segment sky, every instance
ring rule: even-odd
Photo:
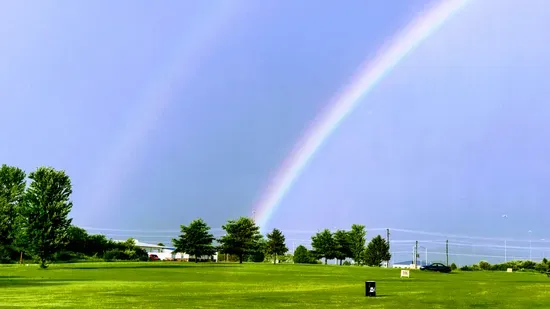
[[[217,229],[227,220],[250,215],[253,208],[296,143],[365,61],[374,57],[381,46],[434,1],[414,0],[324,2],[304,1],[164,1],[159,6],[146,1],[38,1],[0,1],[0,163],[18,166],[29,172],[43,164],[64,170],[73,178],[73,222],[97,231],[120,230],[114,237],[130,236],[134,231],[172,231],[200,216]],[[531,0],[520,5],[510,0],[473,0],[390,72],[331,135],[303,171],[266,226],[291,231],[314,231],[324,228],[347,228],[353,223],[365,224],[368,229],[387,228],[476,236],[548,239],[550,159],[550,105],[546,104],[550,83],[550,33],[550,2],[543,0]]]

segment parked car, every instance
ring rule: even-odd
[[[432,271],[445,273],[449,273],[451,272],[451,268],[441,263],[432,263],[432,264],[425,266],[420,267],[420,270]]]
[[[161,259],[157,256],[159,255],[154,254],[150,254],[149,256],[149,260],[152,261],[158,261]]]

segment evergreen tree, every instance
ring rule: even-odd
[[[210,227],[201,219],[196,219],[187,226],[181,224],[181,233],[178,239],[173,239],[173,243],[176,248],[175,251],[177,252],[189,254],[190,256],[194,256],[196,264],[201,256],[211,256],[215,253],[215,249],[213,245],[214,237],[210,232]]]
[[[389,251],[389,245],[385,239],[378,235],[371,240],[368,245],[364,253],[364,261],[366,265],[371,266],[380,266],[383,261],[387,261],[391,259],[391,255]]]
[[[268,254],[273,256],[273,263],[275,264],[277,259],[277,255],[284,255],[288,250],[288,249],[285,244],[285,237],[280,230],[276,229],[275,228],[272,232],[267,234],[267,246],[266,250]]]
[[[258,241],[262,238],[262,236],[259,231],[259,227],[255,224],[253,220],[247,217],[242,217],[237,220],[229,220],[222,228],[225,230],[227,234],[219,239],[221,252],[237,255],[240,264],[244,261],[245,256],[253,252],[257,246]]]

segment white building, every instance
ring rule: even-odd
[[[136,247],[142,248],[147,252],[149,256],[153,255],[153,254],[158,256],[160,260],[176,260],[189,261],[190,257],[188,254],[182,253],[175,253],[175,247],[163,246],[141,242],[135,239],[135,243]],[[211,259],[216,262],[218,261],[218,253],[216,252],[212,257],[206,256],[200,257],[199,260],[209,260]]]

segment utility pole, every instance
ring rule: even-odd
[[[417,269],[417,265],[418,253],[418,241],[415,242],[415,246],[414,263],[415,269]]]
[[[388,246],[388,250],[390,253],[390,232],[389,227],[386,231],[386,235]],[[387,263],[386,267],[389,268],[390,260],[388,260]]]
[[[449,261],[448,248],[448,240],[446,240],[446,263],[447,267],[449,265]]]

